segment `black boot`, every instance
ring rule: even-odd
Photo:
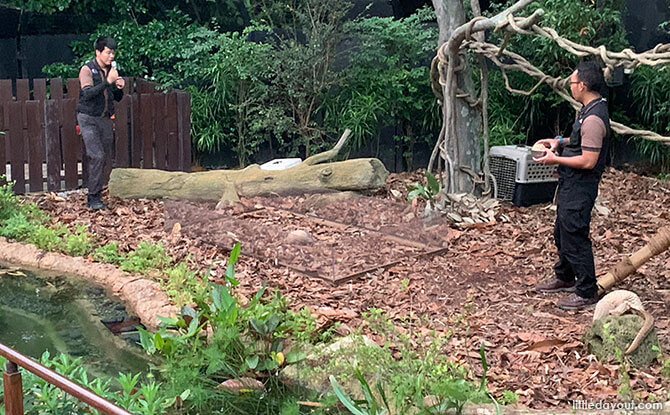
[[[107,207],[102,201],[100,192],[97,194],[89,194],[87,197],[87,207],[91,209],[92,210],[97,210],[106,209]]]

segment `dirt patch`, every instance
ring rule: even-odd
[[[165,230],[172,230],[177,223],[184,234],[225,249],[230,247],[237,241],[241,242],[245,254],[286,266],[302,273],[337,283],[363,271],[386,267],[391,264],[445,247],[451,231],[444,225],[432,225],[429,229],[411,212],[408,221],[401,210],[402,205],[368,197],[351,197],[343,201],[323,202],[324,195],[306,198],[260,198],[242,199],[240,204],[215,210],[210,205],[175,201],[165,202]],[[302,244],[290,239],[291,232],[301,231],[306,240]],[[369,212],[364,206],[371,206]]]

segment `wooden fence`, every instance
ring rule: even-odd
[[[14,89],[11,80],[0,80],[0,167],[0,175],[6,174],[15,183],[15,193],[68,190],[74,189],[85,183],[87,163],[83,141],[77,131],[76,110],[79,93],[79,79],[67,79],[65,86],[60,78],[48,79],[17,79]],[[188,93],[176,90],[165,93],[157,90],[155,84],[140,79],[126,78],[123,99],[115,104],[113,167],[151,168],[174,171],[190,171],[191,164],[190,119],[190,97]]]

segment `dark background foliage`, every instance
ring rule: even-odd
[[[345,127],[354,130],[348,155],[379,156],[391,171],[424,167],[442,121],[428,82],[428,65],[436,47],[436,27],[427,0],[355,1],[289,0],[164,1],[34,0],[0,2],[0,16],[5,24],[0,29],[0,77],[75,76],[80,65],[92,56],[91,43],[99,34],[109,34],[119,41],[118,59],[124,75],[145,77],[167,85],[189,90],[192,94],[193,140],[197,162],[210,166],[241,166],[275,157],[304,156],[332,145]],[[556,28],[561,35],[581,43],[618,50],[629,46],[642,51],[670,38],[667,27],[660,24],[669,17],[666,0],[625,1],[621,0],[576,1],[568,0],[540,0],[527,8],[543,7],[547,12],[542,24]],[[535,142],[537,138],[568,133],[573,110],[544,86],[529,97],[515,96],[504,90],[501,74],[493,68],[490,75],[491,145]],[[623,85],[607,90],[613,119],[668,134],[667,70],[645,67],[625,77]],[[509,47],[549,74],[565,76],[578,60],[546,39],[515,36]],[[664,173],[670,165],[670,157],[665,146],[629,137],[615,137],[614,163],[645,160]],[[483,13],[492,15],[512,1],[482,1]],[[521,74],[511,74],[513,85],[527,88],[535,82]],[[490,41],[499,42],[495,35],[488,36]]]

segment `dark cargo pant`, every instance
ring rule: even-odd
[[[89,201],[93,199],[100,200],[100,195],[106,179],[105,172],[109,170],[113,155],[113,124],[110,118],[101,116],[97,117],[81,113],[77,113],[77,118],[81,133],[85,144],[86,154],[89,160],[87,181],[86,185],[88,189]]]
[[[576,294],[584,298],[593,298],[597,292],[597,284],[591,240],[589,236],[591,214],[598,192],[599,177],[595,175],[572,175],[571,177],[559,179],[557,199],[557,216],[554,231],[554,237],[559,259],[553,268],[557,278],[568,283],[576,280]]]

